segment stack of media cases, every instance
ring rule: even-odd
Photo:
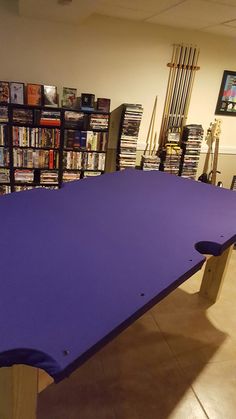
[[[176,132],[169,132],[167,135],[167,141],[160,154],[161,160],[160,170],[164,171],[168,173],[177,175],[179,174],[179,170],[182,152],[182,150],[179,144],[180,142],[180,134],[179,130],[174,131]]]
[[[197,178],[196,177],[200,154],[204,131],[201,125],[192,124],[190,125],[186,125],[183,129],[183,131],[181,143],[181,147],[183,150],[181,161],[179,174],[183,177],[193,179]]]
[[[142,161],[142,170],[146,171],[159,170],[160,164],[160,159],[157,155],[151,156],[153,155],[149,155],[147,156],[143,156]]]
[[[142,105],[136,104],[123,104],[123,112],[121,118],[121,122],[119,148],[117,165],[119,170],[131,167],[135,167],[136,163],[136,156],[137,144],[139,132],[140,125],[142,117],[143,111]]]

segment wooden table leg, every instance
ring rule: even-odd
[[[44,370],[40,369],[38,371],[38,393],[42,392],[45,389],[51,384],[54,382],[53,378],[47,374]]]
[[[233,247],[233,245],[228,248],[219,256],[212,256],[207,259],[204,272],[200,290],[200,295],[206,297],[214,303],[219,298],[224,279],[227,269],[228,264]]]
[[[0,368],[0,419],[36,419],[37,398],[38,382],[38,369],[23,365],[15,365],[11,367]]]

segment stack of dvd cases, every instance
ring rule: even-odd
[[[138,137],[140,125],[142,117],[143,111],[142,105],[136,104],[123,104],[123,112],[121,117],[120,136],[118,155],[117,164],[117,168],[120,170],[130,167],[135,167],[136,163],[136,154]]]
[[[159,157],[155,155],[156,156],[148,155],[143,155],[142,158],[141,164],[142,170],[147,171],[155,170],[159,170],[160,164],[160,159]]]
[[[179,174],[179,170],[182,153],[182,150],[179,144],[180,138],[180,134],[179,129],[175,132],[169,132],[167,135],[167,141],[160,154],[161,160],[160,170],[164,171],[168,173],[177,175]]]
[[[180,173],[179,171],[180,176],[191,179],[195,179],[197,171],[200,155],[201,146],[203,138],[203,133],[204,133],[203,129],[201,125],[192,124],[190,125],[186,125],[183,129],[181,144],[183,151],[180,167]]]

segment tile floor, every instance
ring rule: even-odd
[[[198,273],[143,316],[67,379],[56,385],[52,384],[40,394],[38,406],[38,419],[201,419],[205,418],[218,419],[236,419],[236,251],[234,249],[226,278],[219,301],[212,305],[198,294],[202,272]]]

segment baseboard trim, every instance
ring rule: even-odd
[[[219,154],[234,155],[236,155],[236,147],[232,146],[219,146]],[[201,149],[201,153],[204,154],[206,154],[208,151],[208,147],[204,145],[203,145]]]
[[[230,155],[236,155],[236,147],[232,146],[220,146],[219,149],[219,154]],[[145,146],[144,148],[142,143],[140,144],[138,144],[137,151],[137,152],[141,153],[144,152]],[[204,145],[203,145],[201,149],[201,154],[206,154],[208,151],[208,147]]]

